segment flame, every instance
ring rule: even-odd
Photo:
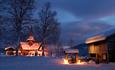
[[[66,59],[64,59],[64,64],[69,64],[68,60]]]

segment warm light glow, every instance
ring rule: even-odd
[[[79,60],[74,64],[78,65],[82,65],[86,63],[85,62],[81,62],[81,60]],[[67,59],[63,59],[64,63],[63,61],[63,64],[69,64],[68,60]]]
[[[75,64],[82,65],[85,63],[80,61],[82,60],[78,60]],[[65,58],[63,64],[69,64],[68,60],[66,59]]]
[[[69,64],[68,60],[66,59],[64,59],[64,64]]]
[[[98,35],[87,39],[86,42],[87,44],[99,41],[105,40],[107,38],[103,35]]]
[[[85,63],[81,62],[81,60],[78,60],[76,64],[82,65],[83,64]]]

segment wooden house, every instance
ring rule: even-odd
[[[88,46],[89,57],[95,60],[98,60],[100,62],[108,62],[115,61],[115,53],[114,55],[115,49],[115,31],[111,32],[108,32],[108,34],[104,33],[105,34],[99,34],[95,36],[88,38],[85,42]]]

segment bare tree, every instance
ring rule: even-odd
[[[9,17],[11,22],[10,22],[13,27],[15,32],[16,32],[16,36],[17,40],[16,44],[17,48],[18,48],[21,35],[21,32],[23,24],[30,20],[31,18],[32,10],[34,6],[34,1],[36,0],[1,0],[0,3],[3,4],[4,7],[1,9],[0,10],[4,11],[4,16],[5,16]],[[19,52],[16,52],[16,53],[17,54]],[[17,51],[18,51],[18,49],[16,49]]]
[[[39,28],[39,33],[41,40],[41,46],[43,51],[42,55],[44,56],[44,49],[46,44],[51,43],[56,43],[58,41],[59,37],[60,27],[59,29],[59,24],[56,19],[55,16],[56,18],[56,12],[51,10],[51,6],[49,2],[48,1],[40,11],[39,14],[39,20],[40,18],[38,26],[39,27],[38,30]]]
[[[22,26],[26,21],[30,20],[30,18],[34,4],[34,0],[8,0],[7,3],[8,4],[6,9],[9,15],[9,18],[10,16],[14,24],[13,25],[17,35],[18,40],[17,38],[19,44],[21,31],[22,30]]]

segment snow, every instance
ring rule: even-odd
[[[97,36],[102,36],[102,41],[104,38],[105,37],[106,38],[114,34],[115,34],[115,27],[110,29],[109,29],[101,31],[102,32],[98,32],[93,34],[89,34],[85,36],[84,36],[80,39],[78,40],[76,45],[87,43],[86,41],[91,38],[95,38]],[[98,39],[97,42],[99,39],[98,37]]]
[[[27,57],[12,56],[0,56],[0,70],[115,70],[115,63],[105,64],[96,64],[98,65],[94,64],[89,64],[79,65],[71,64],[67,65],[65,64],[61,64],[61,59],[57,58],[45,57],[29,57],[25,56]]]
[[[114,34],[115,34],[115,28],[111,28],[113,29],[104,30],[106,31],[96,33],[90,36],[89,38],[97,38],[97,37],[103,40],[108,37]]]
[[[100,41],[101,41],[106,39],[107,38],[102,35],[98,35],[87,39],[86,41],[87,45],[89,43]]]
[[[64,52],[69,53],[78,53],[79,52],[78,49],[68,49]]]

